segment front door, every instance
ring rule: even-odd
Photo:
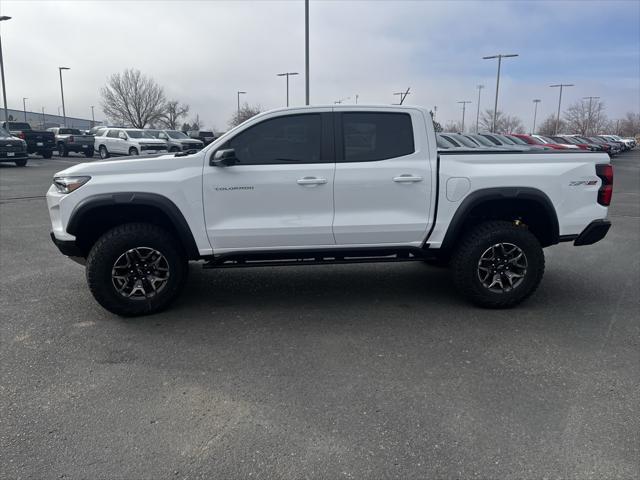
[[[324,112],[304,113],[276,113],[249,125],[213,151],[208,152],[203,179],[205,218],[208,235],[215,252],[237,250],[324,246],[335,244],[332,231],[335,160],[333,156],[333,126],[330,108]],[[218,150],[234,149],[237,163],[230,166],[210,166],[210,160]]]

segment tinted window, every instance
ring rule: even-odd
[[[350,162],[383,160],[411,154],[415,151],[412,124],[410,115],[403,113],[346,113],[342,114],[343,132],[344,160]]]
[[[266,120],[240,133],[226,143],[223,148],[233,148],[236,155],[240,165],[302,163],[316,163],[321,162],[321,118],[319,114],[304,114],[285,116]]]
[[[58,134],[64,135],[65,134],[80,135],[81,133],[79,129],[64,128],[61,128],[58,130]]]

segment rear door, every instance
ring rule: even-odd
[[[424,114],[419,110],[402,109],[381,112],[373,110],[351,111],[341,112],[336,108],[336,169],[334,191],[335,215],[332,227],[337,245],[419,244],[425,237],[430,212],[432,175]]]
[[[335,245],[332,229],[333,211],[333,186],[335,166],[333,143],[333,119],[330,108],[324,110],[317,109],[310,113],[275,114],[250,125],[214,150],[207,153],[203,185],[206,228],[213,250],[270,249]],[[234,149],[238,164],[224,167],[210,166],[210,160],[217,150]]]

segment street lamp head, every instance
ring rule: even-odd
[[[70,67],[58,67],[60,71],[61,70],[70,70]]]
[[[245,94],[248,92],[243,91],[239,91],[236,93],[241,94]]]
[[[539,103],[542,101],[539,99],[533,99],[533,102],[535,103]]]
[[[0,16],[0,21],[4,21],[9,20],[13,17],[7,16]]]

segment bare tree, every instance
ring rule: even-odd
[[[179,102],[175,100],[171,100],[166,103],[164,110],[160,119],[161,124],[168,129],[175,130],[178,128],[179,120],[187,115],[190,109],[189,105],[184,104],[184,105],[179,104]]]
[[[197,113],[195,118],[191,120],[191,129],[194,130],[200,130],[201,126],[201,121],[198,114]]]
[[[443,128],[444,133],[445,132],[460,132],[461,130],[461,122],[457,121],[450,121],[446,122]]]
[[[166,102],[163,89],[153,79],[142,74],[139,70],[127,69],[122,74],[117,73],[110,76],[107,83],[100,91],[102,108],[107,117],[117,122],[127,123],[136,128],[143,128],[159,120],[164,112]]]
[[[583,99],[576,102],[568,107],[564,114],[565,123],[560,131],[568,131],[572,133],[579,133],[582,135],[593,135],[602,131],[608,122],[605,112],[605,108],[604,103],[597,99],[587,100]]]
[[[550,114],[544,121],[538,125],[536,129],[538,134],[543,135],[555,135],[556,131],[556,126],[557,118],[555,114]],[[561,118],[559,126],[559,131],[561,132],[565,130],[565,123]]]
[[[628,112],[625,117],[619,121],[618,129],[619,133],[618,134],[624,137],[632,137],[637,136],[640,132],[640,114],[636,113]]]
[[[228,123],[230,127],[234,127],[240,124],[261,112],[261,105],[250,106],[246,103],[241,106],[240,110],[234,113]]]
[[[495,130],[496,133],[524,133],[525,131],[523,123],[519,117],[507,115],[498,110],[497,112]],[[479,130],[484,131],[493,131],[493,110],[487,109],[481,113],[479,121]]]

